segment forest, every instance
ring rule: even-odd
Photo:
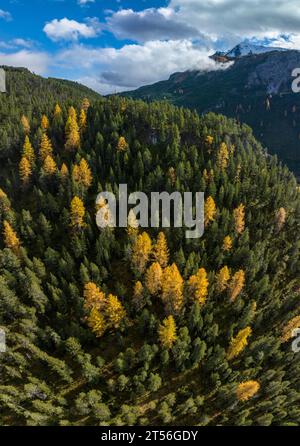
[[[14,426],[298,426],[300,422],[300,355],[292,350],[293,330],[300,327],[299,295],[300,291],[300,189],[293,174],[274,157],[269,155],[254,137],[251,128],[212,112],[202,117],[192,110],[176,107],[164,102],[151,103],[114,96],[105,99],[78,84],[38,77],[25,70],[7,69],[7,93],[0,95],[0,327],[6,334],[7,351],[0,353],[0,424]],[[119,184],[127,184],[129,192],[142,191],[149,195],[154,191],[205,192],[205,233],[200,239],[186,239],[185,228],[140,228],[133,213],[128,228],[97,228],[96,215],[100,208],[109,219],[110,210],[106,202],[95,203],[101,191],[110,191],[117,195]]]

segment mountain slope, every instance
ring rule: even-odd
[[[149,101],[166,99],[176,105],[188,107],[196,110],[201,113],[212,111],[237,119],[248,124],[253,128],[255,136],[267,147],[269,152],[278,155],[296,174],[300,176],[300,152],[299,148],[300,128],[300,110],[299,95],[293,93],[291,86],[293,79],[291,75],[293,69],[300,66],[300,52],[296,51],[274,52],[248,56],[237,59],[228,69],[204,73],[197,71],[178,73],[171,76],[169,80],[152,85],[143,87],[135,91],[122,94],[124,95]]]
[[[300,355],[291,351],[292,329],[300,327],[299,307],[300,271],[300,209],[299,192],[294,176],[265,153],[248,126],[211,113],[203,117],[187,109],[179,109],[166,103],[151,104],[114,97],[68,109],[70,92],[51,80],[41,80],[51,103],[38,99],[38,90],[33,90],[31,74],[22,73],[22,84],[11,82],[12,96],[22,98],[18,111],[30,110],[29,124],[20,129],[19,139],[10,152],[12,156],[1,160],[0,195],[0,329],[6,332],[7,350],[0,353],[0,425],[68,426],[113,426],[296,425],[300,425]],[[96,196],[103,190],[118,192],[119,184],[128,183],[128,192],[143,191],[149,196],[152,191],[205,192],[205,235],[197,240],[185,239],[185,228],[115,228],[99,229],[96,225]],[[14,126],[16,114],[9,94],[2,97],[6,128]],[[57,87],[64,98],[55,109],[51,108],[57,98]],[[75,104],[83,93],[74,86]],[[32,93],[23,95],[24,88]],[[105,213],[113,211],[105,206]]]

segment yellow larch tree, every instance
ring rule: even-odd
[[[257,394],[260,388],[260,384],[256,381],[254,381],[250,380],[239,384],[237,388],[237,397],[239,401],[246,401],[253,397],[253,396]]]
[[[217,210],[216,205],[214,200],[211,196],[207,198],[204,205],[204,221],[206,227],[207,225],[215,220]]]
[[[85,224],[84,223],[85,209],[84,205],[82,201],[79,197],[75,196],[72,201],[71,204],[70,218],[71,220],[71,227],[76,230],[80,230],[80,229],[84,228]]]
[[[48,117],[44,114],[43,116],[42,114],[41,123],[41,127],[44,132],[49,128],[49,122]]]
[[[19,173],[20,179],[23,185],[23,186],[27,185],[29,181],[32,174],[32,170],[31,165],[29,161],[26,157],[23,156],[19,164]]]
[[[161,290],[162,282],[162,278],[163,272],[161,267],[159,263],[155,261],[148,269],[145,276],[145,285],[151,295],[152,295],[159,294],[157,293]]]
[[[57,117],[61,115],[62,111],[62,110],[59,104],[56,104],[54,110],[54,117]]]
[[[170,180],[172,186],[174,186],[176,184],[177,176],[176,171],[174,167],[170,167],[168,170],[167,175]]]
[[[245,274],[243,270],[238,270],[233,276],[231,280],[228,288],[229,290],[229,297],[231,302],[234,302],[238,296],[239,296],[245,285]]]
[[[205,304],[207,298],[208,292],[209,281],[208,280],[206,271],[204,268],[200,268],[196,274],[191,276],[188,281],[188,289],[192,299],[200,304],[201,306]]]
[[[223,241],[223,245],[222,247],[223,251],[227,252],[231,250],[232,249],[233,241],[232,243],[232,238],[229,235],[225,236],[225,237]]]
[[[153,251],[153,257],[155,261],[159,263],[162,268],[164,268],[168,265],[169,259],[169,251],[166,237],[164,233],[160,232],[158,235],[156,243],[154,244]]]
[[[44,161],[47,157],[48,156],[52,156],[53,152],[53,150],[51,142],[46,133],[43,133],[41,139],[39,150],[39,156],[42,161]]]
[[[133,243],[131,254],[131,262],[133,269],[139,273],[143,273],[146,267],[149,260],[152,249],[152,242],[150,237],[145,231],[143,233],[137,236]]]
[[[237,233],[237,234],[241,234],[244,232],[245,226],[245,206],[242,204],[240,204],[233,212],[235,225],[235,229]]]
[[[88,188],[91,186],[93,179],[92,175],[91,170],[87,162],[83,157],[78,165],[75,165],[72,172],[72,177],[73,181],[77,182],[86,188]]]
[[[159,326],[158,335],[159,333],[159,339],[162,346],[162,347],[167,349],[167,350],[171,349],[173,345],[177,338],[176,331],[176,324],[174,319],[172,315],[171,314],[168,318],[164,319],[163,323]]]
[[[127,232],[128,236],[132,239],[136,237],[138,233],[139,223],[133,210],[131,209],[129,212],[128,217],[128,221]]]
[[[26,134],[25,139],[25,143],[24,141],[22,156],[26,158],[30,163],[31,167],[34,164],[35,160],[35,155],[34,150],[31,144],[28,136]]]
[[[176,264],[175,263],[170,266],[167,266],[163,272],[162,285],[162,300],[165,306],[166,313],[175,315],[180,313],[182,309],[184,301],[183,296],[183,279],[180,273]]]
[[[228,286],[228,283],[230,279],[230,272],[228,267],[226,266],[224,266],[218,273],[216,277],[217,282],[216,287],[218,293],[220,293],[226,290]]]
[[[296,316],[288,322],[286,326],[283,329],[281,339],[282,342],[286,342],[290,340],[293,336],[293,331],[300,328],[300,316]]]
[[[88,282],[84,287],[84,308],[87,310],[92,310],[90,309],[95,308],[98,310],[103,309],[104,306],[106,301],[105,295],[95,283],[91,282]]]
[[[223,170],[227,168],[229,159],[229,151],[227,145],[223,142],[220,147],[217,156],[217,166],[221,169]]]
[[[121,136],[118,141],[117,147],[117,151],[120,152],[124,152],[128,149],[128,145],[126,141],[125,137]]]
[[[80,131],[82,134],[85,130],[87,126],[87,116],[85,111],[83,110],[85,109],[81,109],[79,119],[79,125]]]
[[[231,339],[230,345],[227,354],[227,358],[229,361],[235,358],[244,350],[248,343],[248,337],[251,335],[252,331],[250,327],[246,327],[246,328],[239,331],[236,337]]]
[[[4,242],[5,246],[13,251],[13,252],[18,253],[21,245],[20,241],[16,233],[8,221],[4,220],[3,225],[3,230]]]
[[[30,126],[28,118],[24,115],[21,118],[21,122],[23,129],[24,132],[27,136],[30,132]]]
[[[108,295],[105,311],[109,325],[113,327],[114,328],[118,328],[123,320],[124,320],[126,316],[126,312],[122,304],[117,297],[111,294]]]
[[[65,146],[66,150],[71,151],[79,149],[80,145],[80,135],[79,128],[77,120],[77,115],[76,111],[74,107],[70,107],[67,121],[65,129],[66,137],[66,141]]]
[[[9,200],[7,195],[0,187],[0,210],[4,212],[8,212],[10,210],[11,206],[10,200]]]
[[[285,224],[286,220],[286,214],[287,216],[286,210],[282,207],[276,211],[275,218],[275,224],[276,232],[280,232],[283,228]]]
[[[89,99],[88,98],[84,98],[82,102],[82,105],[81,107],[86,113],[88,109],[89,109],[90,105]]]
[[[47,176],[51,176],[55,174],[57,171],[57,166],[55,160],[51,157],[53,156],[48,155],[44,161],[43,166],[43,170]]]
[[[69,175],[69,171],[68,168],[64,162],[61,167],[60,172],[62,177],[65,178]]]
[[[133,302],[136,309],[138,309],[142,308],[143,304],[144,290],[144,288],[141,282],[140,281],[136,281],[134,285],[133,294]]]
[[[91,311],[89,316],[87,320],[88,325],[97,338],[98,338],[102,337],[105,332],[107,327],[106,324],[104,316],[103,316],[98,309],[94,307]]]

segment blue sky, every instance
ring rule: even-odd
[[[24,66],[37,73],[46,76],[61,77],[79,81],[104,94],[112,92],[131,89],[166,78],[175,71],[183,71],[189,69],[215,69],[219,68],[207,57],[217,49],[228,49],[245,39],[261,40],[268,44],[300,49],[300,16],[298,0],[113,0],[0,0],[0,64],[18,66]]]

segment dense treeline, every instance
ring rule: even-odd
[[[293,175],[273,158],[266,155],[248,127],[214,114],[200,117],[192,111],[176,108],[164,103],[147,104],[115,97],[98,100],[80,89],[71,105],[69,98],[44,104],[34,98],[9,112],[10,94],[1,97],[1,108],[6,111],[5,124],[9,157],[3,158],[0,197],[0,327],[6,332],[7,352],[1,354],[1,383],[0,387],[1,423],[11,425],[118,425],[122,424],[207,425],[298,425],[300,420],[300,356],[291,350],[292,330],[300,326],[299,307],[299,191]],[[117,193],[120,183],[127,183],[130,191],[205,191],[205,234],[201,239],[187,240],[184,229],[145,230],[136,227],[134,214],[129,229],[99,229],[95,222],[96,210],[109,218],[110,208],[104,203],[95,203],[97,194],[105,189]],[[30,82],[23,72],[23,84]],[[49,81],[49,92],[56,87]]]

